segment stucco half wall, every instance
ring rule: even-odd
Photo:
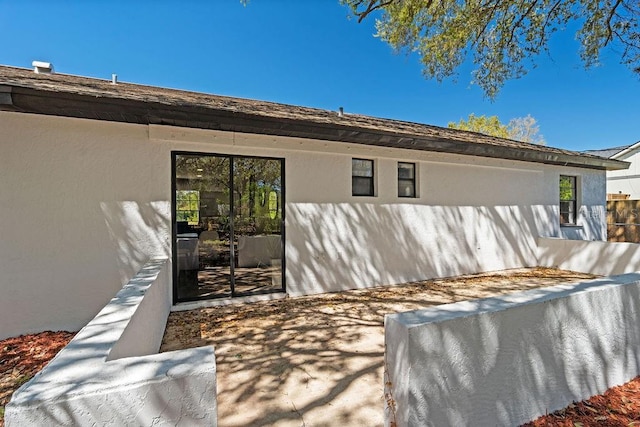
[[[622,274],[640,271],[640,247],[637,243],[569,240],[557,238],[540,237],[538,241],[539,253],[539,265],[558,268],[572,271],[590,273],[605,276]]]
[[[171,257],[171,151],[179,151],[276,157],[285,159],[286,206],[286,285],[288,294],[300,295],[492,270],[537,265],[537,236],[566,236],[558,224],[559,174],[577,175],[582,187],[591,189],[580,196],[578,228],[572,229],[572,237],[601,241],[605,236],[604,213],[605,175],[603,171],[467,156],[304,139],[158,126],[137,125],[6,112],[0,112],[0,165],[3,202],[0,206],[0,287],[4,295],[0,302],[0,338],[47,329],[80,329],[125,284],[149,257]],[[375,160],[376,197],[351,196],[351,159],[357,157]],[[418,198],[397,198],[397,165],[398,161],[416,162]]]
[[[385,426],[516,426],[565,407],[572,402],[585,399],[630,380],[640,372],[640,332],[637,326],[640,321],[640,274],[633,273],[581,283],[562,285],[492,298],[467,301],[385,316]]]
[[[87,325],[55,357],[45,368],[16,391],[6,409],[5,420],[7,427],[64,425],[71,426],[156,426],[160,425],[217,426],[216,377],[215,354],[212,345],[158,354],[171,304],[169,299],[170,275],[165,258],[149,261]]]

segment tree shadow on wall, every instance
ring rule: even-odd
[[[401,283],[437,277],[445,277],[511,268],[536,266],[538,235],[553,231],[545,227],[553,217],[552,207],[512,206],[432,206],[405,204],[388,205],[346,204],[293,204],[287,207],[287,291],[294,295],[336,291],[378,285]]]
[[[171,231],[169,202],[163,201],[140,203],[133,201],[109,202],[100,203],[109,239],[99,243],[103,245],[110,241],[110,249],[113,254],[112,258],[116,263],[116,267],[122,283],[124,283],[136,274],[142,265],[150,259],[156,257],[170,257],[170,241]]]
[[[428,420],[437,424],[462,425],[470,422],[518,425],[604,391],[608,388],[628,381],[640,371],[640,353],[637,349],[640,336],[636,323],[640,317],[640,296],[635,286],[635,292],[623,292],[620,287],[581,294],[579,299],[569,297],[564,304],[550,304],[548,298],[568,296],[563,290],[531,291],[530,304],[509,309],[513,314],[499,314],[505,307],[499,298],[489,298],[471,302],[477,311],[497,311],[496,315],[486,314],[472,317],[467,309],[462,313],[467,317],[443,323],[441,327],[430,329],[431,333],[411,356],[413,372],[421,372],[420,381],[413,384],[406,402],[412,412],[410,419],[419,424]],[[596,284],[587,282],[575,286],[571,292],[579,292]],[[613,283],[612,279],[599,279],[597,283]]]

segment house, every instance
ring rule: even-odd
[[[625,199],[640,200],[640,141],[633,144],[600,150],[593,150],[585,151],[585,153],[628,162],[630,163],[629,169],[619,170],[611,170],[607,172],[607,194],[609,199]]]
[[[151,257],[169,257],[173,273],[172,298],[176,308],[190,304],[213,304],[232,300],[320,293],[464,274],[537,265],[537,237],[595,240],[605,240],[605,173],[624,170],[628,164],[619,160],[422,124],[252,100],[227,97],[1,66],[0,71],[0,165],[2,196],[0,230],[0,338],[47,329],[76,330],[86,324]]]

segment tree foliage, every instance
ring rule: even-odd
[[[575,199],[574,190],[574,177],[566,176],[560,176],[560,201],[571,201]]]
[[[515,118],[511,120],[507,126],[509,130],[509,138],[520,141],[542,145],[546,144],[543,136],[539,131],[539,127],[535,119],[530,114],[525,117]]]
[[[507,126],[501,123],[497,116],[477,116],[473,113],[469,115],[468,120],[462,119],[457,123],[453,122],[448,123],[448,127],[451,128],[475,132],[503,138],[509,138],[509,131]]]
[[[449,122],[447,127],[451,128],[475,132],[502,138],[507,138],[519,141],[538,144],[545,145],[545,141],[543,137],[539,132],[539,127],[535,119],[529,115],[519,118],[514,118],[506,125],[501,122],[497,116],[477,116],[472,113],[466,120],[462,119],[458,122]]]
[[[456,70],[470,56],[475,64],[472,80],[481,87],[489,98],[494,99],[506,80],[520,77],[527,73],[527,66],[534,66],[533,58],[548,50],[550,36],[574,22],[582,24],[576,35],[580,43],[580,54],[586,68],[598,64],[601,49],[612,45],[619,49],[621,62],[640,75],[640,34],[638,26],[640,7],[638,0],[390,0],[339,0],[349,7],[359,22],[376,11],[377,37],[390,44],[396,51],[417,52],[420,56],[425,77],[441,80],[456,75]]]

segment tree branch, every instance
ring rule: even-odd
[[[607,36],[605,40],[604,46],[605,46],[610,42],[612,41],[613,37],[613,30],[611,26],[611,21],[613,17],[615,14],[617,8],[622,2],[622,0],[617,0],[616,2],[610,11],[606,21],[607,32]]]
[[[472,47],[476,45],[480,39],[483,34],[485,33],[487,28],[492,20],[496,10],[497,10],[499,3],[499,1],[494,1],[490,11],[489,16],[486,20],[481,31],[478,32],[474,40],[471,45]],[[488,7],[489,3],[485,4],[487,5],[483,5],[483,8]]]
[[[547,28],[556,10],[560,5],[562,2],[562,0],[557,0],[555,4],[554,4],[546,15],[544,24],[542,26],[541,32],[542,34],[546,34],[547,30]],[[539,42],[537,48],[539,49],[545,42],[543,37],[539,37]]]
[[[508,42],[507,45],[511,45],[512,42],[516,31],[520,26],[526,17],[527,18],[533,9],[537,4],[539,0],[534,0],[528,8],[525,13],[520,16],[520,18],[512,28],[510,33],[510,37]],[[524,6],[524,1],[523,4]]]
[[[355,12],[355,15],[358,16],[358,24],[364,19],[371,13],[376,10],[383,8],[390,5],[396,1],[392,0],[383,1],[377,4],[378,0],[370,0],[368,6],[364,11],[360,12]]]

